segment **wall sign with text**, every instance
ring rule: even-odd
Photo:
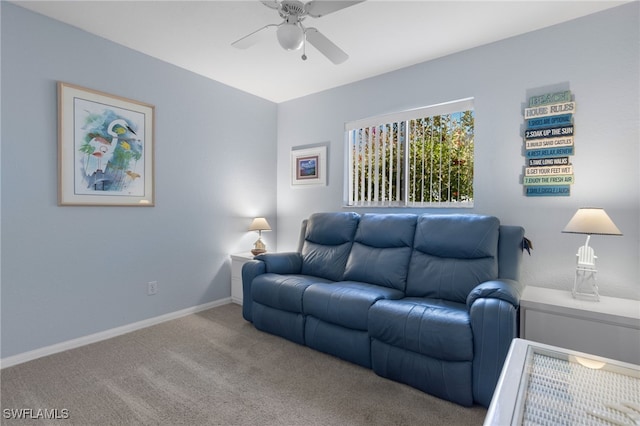
[[[573,114],[576,108],[576,104],[572,99],[572,93],[568,90],[536,96],[531,96],[524,111],[525,124],[524,129],[524,155],[526,160],[523,177],[524,192],[526,196],[569,196],[571,186],[574,182],[573,167],[571,163],[571,157],[574,153],[574,133]]]

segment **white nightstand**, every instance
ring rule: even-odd
[[[520,338],[619,360],[640,365],[640,301],[601,296],[601,302],[586,301],[574,299],[569,291],[527,286],[520,301]]]
[[[231,254],[232,265],[231,266],[232,270],[231,281],[231,294],[232,302],[242,305],[243,301],[242,271],[242,267],[247,261],[252,260],[254,256],[249,252],[243,253]]]

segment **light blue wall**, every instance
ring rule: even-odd
[[[576,250],[584,241],[584,236],[560,233],[577,208],[584,206],[603,206],[623,233],[623,237],[593,237],[591,243],[598,256],[600,294],[640,299],[640,181],[639,168],[640,64],[639,3],[635,2],[577,20],[495,43],[278,105],[278,251],[294,250],[296,246],[300,221],[313,212],[349,210],[343,207],[344,153],[344,123],[356,119],[469,97],[475,97],[476,131],[475,207],[470,212],[496,215],[506,224],[523,225],[534,246],[533,255],[524,257],[523,280],[529,285],[568,289],[572,287]],[[576,155],[572,158],[576,181],[570,197],[526,198],[520,182],[524,164],[522,132],[524,103],[529,96],[569,88],[575,96]],[[328,186],[299,189],[290,185],[289,162],[291,147],[328,142]],[[361,212],[374,210],[356,209]]]
[[[422,64],[329,91],[276,105],[1,1],[1,227],[1,358],[230,296],[228,254],[249,248],[256,236],[245,231],[253,215],[265,215],[277,231],[263,235],[269,246],[280,251],[295,249],[301,220],[316,211],[342,211],[344,164],[343,123],[354,119],[472,96],[476,99],[476,212],[498,215],[504,223],[524,225],[535,246],[532,258],[525,255],[523,277],[527,284],[570,289],[576,248],[584,242],[582,236],[559,233],[578,206],[603,205],[625,235],[621,237],[594,237],[591,242],[599,256],[601,294],[640,299],[640,200],[639,103],[640,47],[638,2],[557,26]],[[57,162],[56,81],[64,81],[153,104],[156,108],[156,208],[57,207]],[[557,89],[571,89],[577,101],[576,126],[575,184],[570,198],[533,199],[522,196],[522,107],[528,96]],[[328,187],[291,188],[289,170],[290,148],[322,143],[328,144]],[[159,280],[159,294],[146,297],[146,282]]]
[[[256,236],[246,231],[253,215],[265,215],[276,225],[276,105],[2,1],[1,41],[2,201],[1,314],[2,358],[231,296],[229,253],[248,250]],[[151,208],[57,207],[57,81],[63,81],[156,105],[155,126],[156,206]],[[157,280],[160,288],[156,296],[146,296],[147,281]],[[265,236],[267,244],[275,244],[275,232]]]

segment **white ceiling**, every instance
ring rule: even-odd
[[[279,15],[256,0],[214,1],[22,1],[14,3],[201,75],[275,102],[281,102],[352,82],[587,15],[628,2],[608,0],[528,1],[521,0],[485,1],[428,0],[396,1],[370,0],[317,19],[307,18],[305,25],[314,26],[351,56],[344,64],[334,65],[311,46],[307,46],[308,61],[301,61],[301,51],[285,51],[278,44],[275,35],[246,50],[240,50],[229,45],[235,40],[270,23],[281,23]]]

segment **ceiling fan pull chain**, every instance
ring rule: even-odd
[[[303,38],[303,53],[301,57],[302,60],[305,61],[307,60],[306,49],[306,28],[302,27],[302,25],[300,26],[304,29]]]

